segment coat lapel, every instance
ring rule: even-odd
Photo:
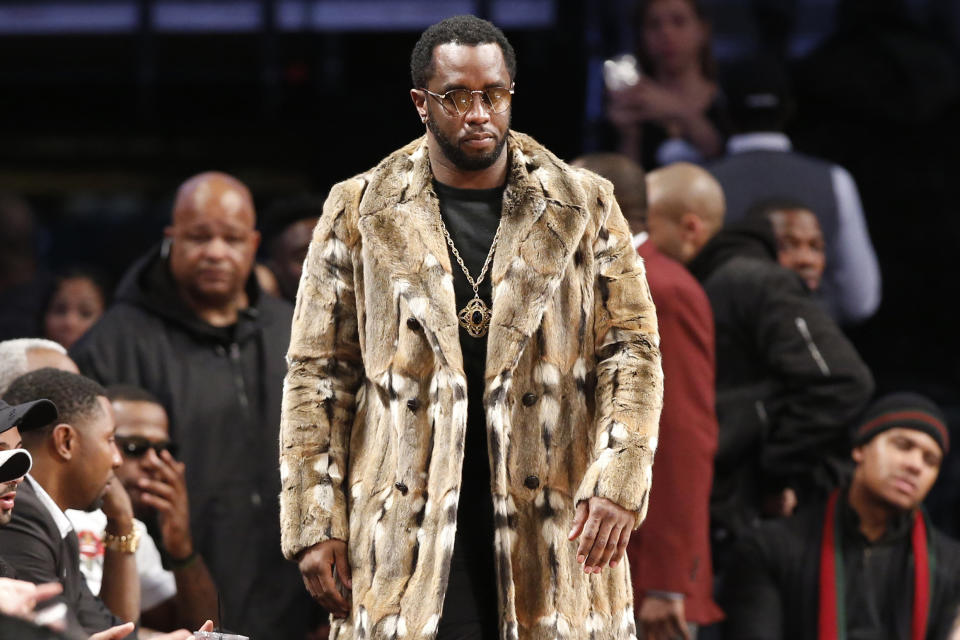
[[[508,146],[510,155],[508,181],[504,196],[501,237],[492,264],[493,305],[486,366],[486,380],[514,369],[528,339],[535,331],[582,237],[588,217],[582,205],[586,199],[576,180],[560,179],[567,170],[559,160],[526,135],[510,132]],[[371,174],[359,210],[365,264],[389,272],[394,294],[405,298],[413,316],[436,338],[432,346],[445,362],[462,372],[462,358],[450,259],[445,241],[438,227],[439,204],[432,187],[432,179],[425,138],[420,138],[384,160]]]
[[[438,227],[439,205],[431,185],[432,179],[425,136],[386,158],[370,175],[369,182],[359,207],[359,225],[363,238],[364,263],[370,269],[387,273],[392,284],[392,292],[370,292],[374,295],[391,295],[404,298],[412,314],[422,325],[434,351],[444,364],[462,372],[462,356],[459,343],[455,296],[452,284],[452,272],[445,241]]]
[[[580,203],[585,202],[585,196],[572,180],[555,180],[565,168],[561,167],[561,162],[526,135],[511,132],[510,145],[511,155],[507,189],[504,196],[501,239],[496,251],[492,268],[493,312],[489,334],[486,370],[487,381],[497,377],[508,377],[516,366],[527,341],[540,325],[542,316],[578,246],[589,217]]]

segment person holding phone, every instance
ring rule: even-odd
[[[722,94],[716,80],[715,64],[710,46],[710,25],[698,0],[645,0],[639,3],[637,14],[637,69],[635,74],[625,73],[619,76],[623,81],[611,81],[610,73],[605,73],[608,91],[607,117],[619,133],[619,150],[648,170],[677,161],[700,162],[722,154],[724,122]]]

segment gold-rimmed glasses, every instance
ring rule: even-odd
[[[422,90],[437,100],[445,112],[452,116],[461,116],[465,114],[473,107],[475,95],[480,95],[482,106],[492,113],[502,113],[510,107],[514,90],[512,86],[510,88],[500,87],[493,87],[481,90],[453,89],[442,94],[436,93],[424,88]]]

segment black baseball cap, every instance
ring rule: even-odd
[[[44,427],[57,419],[58,412],[54,404],[49,400],[43,399],[12,406],[0,399],[0,434],[16,426],[22,431],[28,431]],[[32,466],[32,460],[30,455],[25,449],[0,450],[0,482],[9,482],[26,474]]]
[[[58,418],[58,410],[51,400],[41,399],[13,406],[0,399],[0,434],[15,426],[22,431],[28,431],[44,427]]]

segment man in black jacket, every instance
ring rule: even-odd
[[[64,513],[66,509],[95,509],[104,501],[114,470],[122,460],[113,438],[115,427],[111,408],[101,386],[81,375],[45,368],[20,376],[4,394],[15,405],[49,398],[58,410],[42,428],[24,430],[20,435],[33,460],[32,474],[18,487],[13,517],[0,531],[0,548],[19,579],[37,584],[59,582],[63,588],[63,593],[52,600],[67,604],[66,624],[69,633],[86,635],[121,625],[123,621],[112,614],[102,600],[92,595],[80,571],[79,545],[76,533]],[[137,541],[132,525],[132,510],[125,514],[121,509],[107,509],[109,520],[107,531],[121,547],[113,561],[127,563],[131,571],[117,574],[128,579],[117,584],[129,593],[138,611],[139,591],[133,554]],[[127,620],[136,621],[135,614]]]
[[[853,434],[855,471],[848,489],[835,491],[828,500],[804,507],[794,518],[767,523],[739,544],[734,555],[736,570],[730,572],[722,596],[727,617],[726,637],[741,640],[787,640],[818,637],[840,638],[945,639],[954,625],[960,603],[960,545],[932,529],[920,505],[934,483],[950,441],[942,412],[929,400],[915,393],[897,393],[884,397],[870,407]]]
[[[219,173],[203,173],[188,180],[179,189],[164,243],[135,264],[121,282],[114,304],[71,353],[82,371],[105,385],[128,383],[147,389],[160,399],[170,418],[171,437],[178,442],[190,497],[190,519],[196,551],[205,559],[223,600],[222,624],[259,640],[302,638],[312,606],[296,568],[281,556],[278,517],[279,473],[276,462],[282,381],[286,371],[284,355],[289,342],[292,306],[262,293],[250,273],[260,237],[254,229],[254,205],[248,189],[233,177]]]
[[[846,458],[846,426],[866,404],[874,387],[870,372],[834,322],[809,294],[798,275],[778,265],[772,230],[721,229],[724,211],[724,193],[711,174],[693,165],[681,163],[653,172],[648,177],[650,239],[663,251],[685,263],[707,292],[715,318],[717,369],[717,410],[720,429],[711,505],[714,550],[722,557],[729,541],[752,527],[761,515],[784,515],[793,511],[797,498],[831,489],[838,482],[840,461]]]

